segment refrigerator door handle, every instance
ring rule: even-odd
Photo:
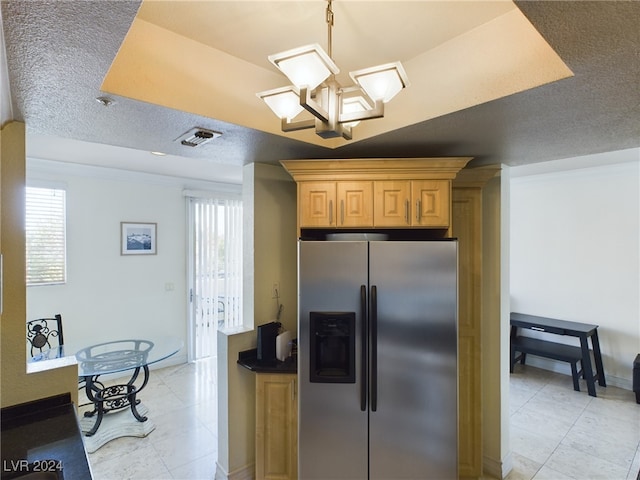
[[[360,291],[361,297],[361,317],[362,321],[361,342],[361,393],[361,405],[360,407],[361,411],[366,411],[367,405],[367,393],[368,389],[367,378],[367,341],[368,337],[367,326],[367,290],[365,285],[361,285]]]
[[[370,381],[371,385],[371,411],[373,412],[377,411],[377,286],[373,285],[371,289],[370,332],[371,336],[371,377]]]

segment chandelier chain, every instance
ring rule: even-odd
[[[328,27],[328,54],[331,59],[332,57],[332,29],[334,22],[334,16],[332,8],[332,0],[327,0],[328,3],[326,11],[326,20]]]

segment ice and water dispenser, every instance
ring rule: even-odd
[[[310,312],[310,382],[321,383],[355,383],[355,312]]]

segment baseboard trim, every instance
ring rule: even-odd
[[[567,363],[532,355],[528,355],[526,361],[528,365],[542,369],[571,376],[571,372]],[[614,376],[607,373],[605,368],[606,384],[626,390],[632,391],[632,382],[631,378],[623,378]]]
[[[217,461],[216,463],[215,480],[254,480],[255,476],[255,464],[250,464],[235,470],[231,472],[227,472]]]
[[[490,478],[501,479],[505,478],[510,473],[513,468],[513,459],[510,451],[502,461],[490,457],[484,456],[483,459],[483,473]]]

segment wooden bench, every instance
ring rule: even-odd
[[[510,372],[513,373],[515,363],[519,360],[521,364],[525,364],[526,355],[529,354],[552,359],[569,363],[571,367],[574,389],[576,391],[580,391],[579,384],[579,377],[584,375],[582,363],[582,351],[580,347],[557,343],[535,338],[520,336],[511,337],[511,353]],[[576,367],[580,361],[580,370]],[[516,356],[517,351],[521,354]]]

